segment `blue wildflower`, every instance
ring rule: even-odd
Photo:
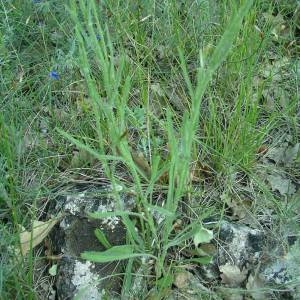
[[[101,40],[101,36],[98,34],[97,33],[96,38],[99,42]]]
[[[37,4],[42,2],[44,0],[32,0],[33,4]]]
[[[59,74],[55,71],[53,70],[49,73],[49,77],[54,80],[59,80],[60,78]]]

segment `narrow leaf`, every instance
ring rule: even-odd
[[[129,245],[123,245],[119,246],[115,246],[105,251],[101,252],[91,251],[87,251],[81,254],[81,258],[91,261],[100,263],[104,263],[109,262],[122,260],[131,258],[143,256],[148,256],[145,254],[141,254],[132,252],[134,251],[133,246]]]
[[[133,264],[133,260],[132,258],[128,260],[123,281],[121,296],[122,299],[127,299],[130,294],[131,289],[132,285]]]
[[[167,248],[178,245],[189,239],[193,238],[194,236],[201,228],[200,226],[197,226],[193,227],[188,231],[186,233],[177,235],[174,239],[167,244]]]
[[[207,264],[211,263],[212,259],[212,256],[205,256],[203,257],[195,258],[184,260],[185,263],[195,263],[200,264],[204,265],[202,264]]]
[[[107,249],[108,249],[112,247],[111,244],[110,244],[102,230],[101,230],[97,228],[97,230],[96,228],[94,232],[95,234],[95,235],[101,244]]]
[[[168,217],[174,217],[175,215],[174,213],[162,207],[154,205],[149,204],[150,205],[146,205],[148,206],[146,207],[152,211],[156,211],[161,214]]]
[[[71,135],[64,131],[58,128],[55,129],[63,136],[75,145],[80,149],[87,151],[89,153],[99,160],[101,161],[105,160],[110,160],[123,161],[123,158],[118,156],[108,155],[103,155],[99,154],[96,150],[92,149],[89,145],[87,145],[72,137]]]
[[[247,14],[253,3],[253,0],[247,0],[244,4],[239,10],[227,27],[214,51],[209,63],[209,68],[212,75],[220,65],[226,58],[231,48],[234,41],[237,36],[241,26],[242,21],[246,14]]]

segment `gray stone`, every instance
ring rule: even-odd
[[[118,205],[122,205],[124,210],[132,210],[134,203],[134,199],[124,194],[120,196],[121,203],[117,201],[108,188],[88,186],[77,186],[59,196],[55,204],[55,208],[50,209],[51,213],[56,215],[61,212],[63,217],[60,223],[51,234],[53,252],[57,255],[61,254],[62,258],[58,263],[58,268],[55,285],[57,298],[60,300],[72,299],[76,296],[79,299],[90,300],[101,299],[103,295],[116,299],[121,291],[121,278],[113,275],[122,271],[120,262],[108,263],[103,264],[86,261],[80,258],[81,253],[85,251],[101,251],[106,250],[95,237],[94,230],[99,227],[106,236],[111,245],[119,245],[125,243],[126,233],[125,229],[119,217],[111,217],[104,219],[92,219],[88,217],[88,212],[100,212],[113,211],[117,209]]]
[[[220,228],[219,236],[218,241],[219,239],[218,255],[217,259],[218,265],[224,265],[228,263],[232,265],[238,266],[241,270],[249,265],[256,265],[260,258],[261,252],[263,248],[265,240],[264,241],[265,237],[263,232],[257,229],[253,229],[247,226],[241,224],[231,223],[226,221],[222,221]]]
[[[199,274],[203,280],[212,284],[217,284],[217,290],[221,293],[228,293],[228,290],[222,288],[219,282],[221,277],[221,283],[226,287],[234,287],[239,288],[235,291],[240,295],[239,289],[247,288],[254,299],[298,299],[299,292],[294,282],[300,282],[300,270],[298,261],[300,261],[300,241],[292,239],[293,245],[287,253],[281,241],[275,239],[275,237],[268,236],[266,232],[251,228],[244,225],[225,221],[221,221],[218,237],[216,239],[218,250],[213,259],[212,264],[199,267]],[[251,289],[255,288],[255,294]]]

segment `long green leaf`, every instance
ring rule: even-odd
[[[95,235],[99,242],[107,249],[108,249],[112,247],[111,244],[110,244],[102,230],[101,230],[98,228],[96,228],[94,232]]]
[[[143,253],[134,253],[134,247],[131,245],[122,245],[118,246],[115,246],[107,250],[102,252],[92,251],[88,251],[84,252],[81,254],[81,258],[91,261],[101,263],[105,263],[109,262],[122,260],[144,256],[149,256],[154,258],[154,256]]]
[[[122,299],[127,299],[130,294],[130,292],[132,285],[132,279],[133,261],[134,261],[132,258],[128,260],[125,273],[123,280],[123,282],[121,296]]]
[[[212,256],[205,256],[203,257],[198,257],[184,260],[185,263],[196,263],[202,265],[211,263],[212,259]]]
[[[63,136],[79,148],[86,151],[101,161],[113,160],[120,161],[124,161],[124,159],[122,157],[110,155],[103,155],[99,154],[96,150],[92,149],[89,145],[87,145],[72,137],[71,135],[64,131],[58,128],[55,129]]]
[[[246,0],[243,5],[239,10],[227,27],[214,51],[209,63],[209,68],[213,74],[216,70],[226,58],[233,44],[233,43],[237,36],[242,24],[243,19],[251,8],[253,4],[253,0]]]
[[[198,231],[201,230],[201,226],[200,225],[196,225],[186,232],[182,234],[177,235],[174,239],[167,244],[167,248],[178,245],[189,239],[193,238]]]

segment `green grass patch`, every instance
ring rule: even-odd
[[[3,298],[34,299],[37,295],[33,268],[36,258],[33,250],[27,257],[21,257],[16,250],[20,248],[18,237],[22,226],[28,228],[33,221],[41,218],[47,204],[55,198],[57,188],[69,183],[71,177],[79,173],[91,176],[99,171],[111,185],[116,202],[116,211],[99,214],[91,212],[90,217],[99,218],[118,215],[126,228],[126,245],[112,246],[100,229],[94,233],[106,250],[102,252],[83,252],[82,258],[97,262],[125,260],[122,297],[130,297],[134,281],[133,274],[147,261],[151,261],[151,276],[148,293],[155,293],[163,300],[173,284],[175,273],[184,263],[207,264],[212,257],[197,246],[209,243],[213,237],[214,225],[206,227],[202,221],[209,218],[218,221],[227,216],[229,208],[234,210],[232,199],[251,199],[251,216],[259,223],[262,209],[267,208],[275,212],[274,231],[291,216],[296,228],[292,209],[285,210],[286,205],[293,207],[294,195],[287,190],[286,203],[275,193],[276,187],[265,180],[270,174],[270,167],[259,159],[280,140],[295,145],[299,139],[299,63],[298,54],[299,24],[296,4],[273,1],[163,1],[66,1],[29,1],[13,0],[0,2],[0,208],[1,255],[0,292]],[[275,165],[294,182],[299,181],[298,167],[284,156]],[[135,211],[125,211],[119,186],[133,193],[136,200]],[[169,259],[179,249],[188,249],[193,255],[188,259]],[[288,148],[295,161],[300,158]],[[157,201],[157,193],[162,196],[163,201]],[[180,220],[179,232],[175,227]],[[162,221],[158,223],[157,214]]]

